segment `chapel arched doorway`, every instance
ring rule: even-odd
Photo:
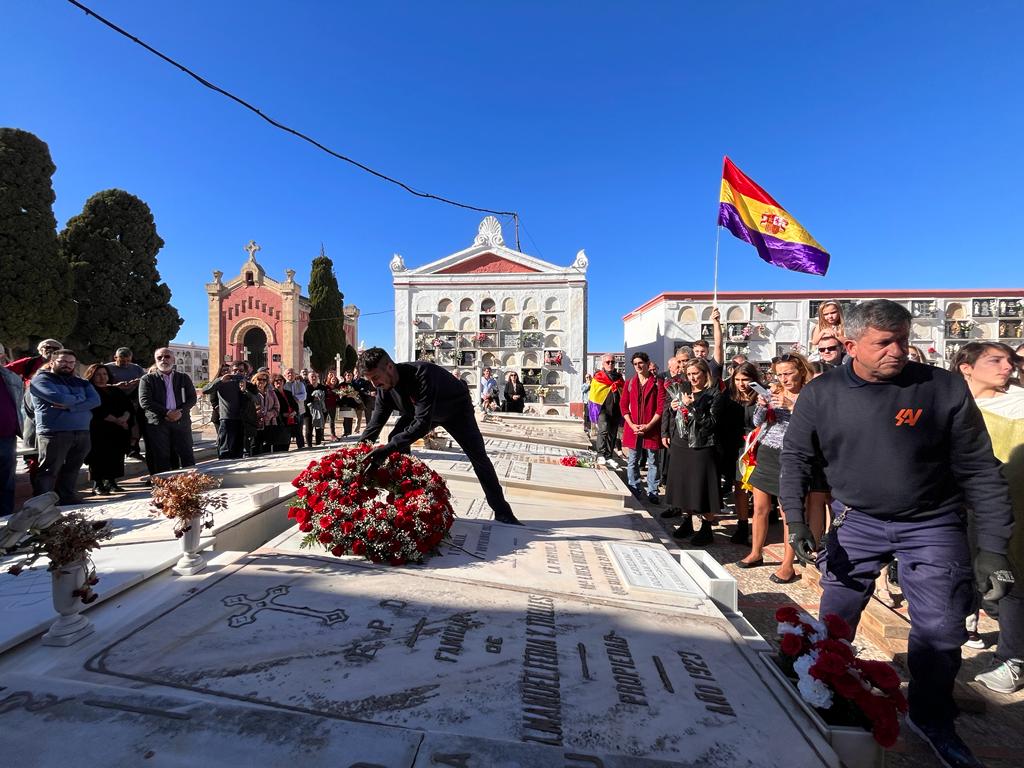
[[[259,327],[252,327],[245,332],[242,343],[244,357],[249,363],[253,371],[261,367],[267,366],[267,337],[265,332]]]

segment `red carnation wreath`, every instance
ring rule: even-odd
[[[417,458],[395,452],[391,453],[380,467],[364,471],[364,458],[372,449],[367,443],[329,453],[308,466],[292,483],[297,489],[297,501],[287,512],[305,535],[301,544],[302,548],[322,547],[335,556],[350,554],[363,556],[373,562],[400,565],[410,562],[419,563],[445,538],[454,520],[449,491],[442,477]]]

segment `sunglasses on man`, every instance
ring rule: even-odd
[[[817,348],[820,354],[821,353],[834,352],[839,350],[839,345],[833,345],[835,346],[819,347]]]

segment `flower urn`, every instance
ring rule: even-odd
[[[201,515],[197,515],[189,523],[188,527],[183,531],[180,539],[182,548],[182,555],[173,568],[173,572],[179,575],[193,575],[203,570],[206,565],[205,557],[199,553],[201,532],[203,528]]]
[[[85,559],[51,570],[52,601],[55,609],[60,615],[43,636],[42,644],[53,646],[69,646],[92,633],[95,629],[91,621],[80,613],[83,605],[80,592],[86,587],[89,577],[89,569]]]

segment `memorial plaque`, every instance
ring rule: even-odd
[[[662,547],[654,547],[618,542],[611,542],[609,548],[629,584],[642,589],[687,594],[701,591],[677,561]]]
[[[442,739],[486,738],[557,749],[572,755],[614,755],[672,761],[695,766],[820,766],[828,763],[802,732],[814,730],[778,703],[785,700],[725,619],[643,606],[635,609],[565,596],[458,583],[420,571],[372,569],[292,555],[262,554],[149,620],[89,660],[87,670],[116,678],[282,707],[291,711],[427,731]]]
[[[415,567],[409,572],[429,571],[430,575],[521,589],[529,588],[598,599],[673,607],[708,615],[717,614],[703,592],[680,565],[659,543],[627,545],[600,537],[568,536],[521,527],[475,521],[457,520],[450,531],[450,543],[442,544],[439,554],[430,557],[424,565]],[[304,535],[296,529],[289,534],[269,543],[264,551],[305,553],[334,562],[337,558],[320,550],[303,550],[298,547]],[[376,568],[363,558],[352,557],[345,560],[359,567]]]

